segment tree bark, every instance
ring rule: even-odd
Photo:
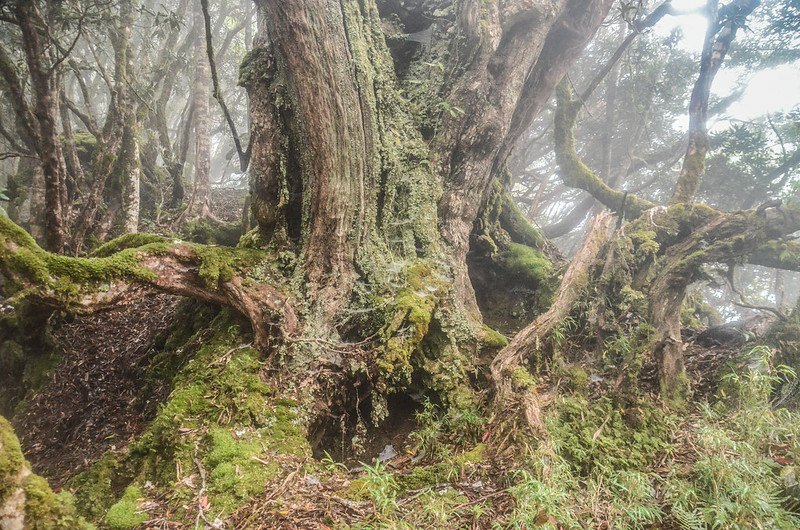
[[[208,57],[206,53],[206,42],[205,23],[200,3],[196,1],[193,10],[194,38],[193,44],[195,73],[192,96],[193,100],[193,118],[195,138],[194,175],[194,183],[190,203],[190,216],[208,217],[210,213],[210,173],[211,167],[209,119],[210,79]]]
[[[30,77],[34,103],[32,112],[35,118],[34,142],[41,163],[44,180],[44,243],[49,250],[60,253],[65,246],[66,170],[57,126],[58,114],[58,94],[57,77],[46,58],[51,57],[52,47],[48,45],[48,23],[39,9],[37,2],[16,2],[16,15],[23,36],[22,41]]]

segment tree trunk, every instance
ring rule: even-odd
[[[207,217],[210,215],[210,189],[211,151],[209,124],[210,76],[208,58],[206,52],[206,43],[205,24],[200,2],[196,2],[193,10],[195,75],[192,95],[193,101],[193,118],[195,138],[194,179],[193,191],[190,200],[191,216]]]
[[[16,13],[23,36],[22,40],[31,81],[34,105],[33,112],[35,119],[35,146],[41,163],[44,180],[44,240],[46,248],[55,252],[62,252],[65,243],[66,171],[57,125],[58,115],[58,90],[57,77],[47,60],[53,52],[53,47],[47,42],[49,38],[47,31],[48,24],[35,2],[18,2]]]

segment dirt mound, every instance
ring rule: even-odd
[[[169,390],[163,381],[146,381],[146,375],[155,351],[172,323],[180,298],[147,292],[137,302],[94,314],[58,319],[52,324],[52,338],[63,358],[48,384],[28,401],[22,414],[15,418],[15,427],[21,438],[25,453],[35,471],[48,478],[55,488],[90,464],[113,446],[122,446],[143,428]]]

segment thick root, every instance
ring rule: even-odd
[[[491,374],[497,395],[496,400],[499,408],[504,408],[513,396],[514,390],[514,375],[520,368],[525,359],[540,348],[550,331],[570,313],[574,304],[589,282],[589,271],[601,250],[610,237],[614,217],[608,213],[600,213],[594,220],[583,245],[572,261],[565,274],[557,296],[550,309],[517,334],[508,345],[497,354],[491,365]],[[525,399],[526,408],[532,411],[525,416],[534,432],[540,429],[539,415],[535,412],[537,399]]]

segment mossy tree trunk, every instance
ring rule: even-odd
[[[64,249],[66,234],[67,193],[66,188],[66,168],[58,129],[59,83],[55,67],[57,59],[55,52],[49,41],[49,20],[58,10],[57,6],[47,5],[47,12],[42,12],[36,2],[16,2],[14,13],[22,34],[22,42],[31,83],[32,100],[29,106],[21,90],[15,103],[21,107],[15,109],[20,121],[24,122],[41,165],[43,180],[43,197],[34,197],[34,202],[43,201],[45,207],[41,212],[43,219],[34,224],[44,228],[42,239],[45,246],[51,251],[60,252]],[[12,91],[19,81],[11,79]],[[34,186],[33,192],[40,191]]]
[[[467,257],[479,214],[491,195],[493,179],[500,176],[512,145],[544,105],[552,90],[606,16],[611,4],[608,0],[585,2],[397,2],[305,0],[294,2],[258,1],[263,24],[252,51],[242,66],[241,80],[250,95],[252,147],[252,206],[263,241],[298,256],[294,274],[307,305],[307,333],[337,342],[344,338],[362,340],[377,334],[383,344],[370,353],[377,368],[376,389],[397,389],[411,383],[413,373],[437,382],[442,399],[464,384],[481,317],[468,274]],[[354,326],[353,311],[375,311],[376,300],[383,300],[385,316]],[[430,36],[422,43],[385,34],[393,23],[402,34],[420,31]],[[425,345],[434,327],[444,338],[434,352]],[[520,246],[542,246],[542,239],[534,236]],[[426,72],[429,64],[442,64],[437,75]],[[436,371],[456,374],[444,380]]]
[[[433,80],[425,110],[437,116],[414,114],[414,104],[401,97],[402,80],[395,77],[396,62],[387,48],[380,14],[397,16],[412,31],[436,9],[427,2],[379,2],[344,1],[260,2],[265,27],[243,71],[243,81],[250,91],[254,142],[252,166],[254,211],[265,237],[288,239],[299,247],[311,292],[325,295],[326,315],[335,315],[348,299],[357,277],[379,276],[379,256],[420,257],[442,256],[454,275],[455,301],[477,321],[477,309],[465,266],[473,224],[489,194],[493,177],[498,176],[513,143],[542,107],[555,85],[606,15],[611,2],[465,2],[450,8],[431,27],[431,53],[438,53],[447,74]]]
[[[105,121],[101,130],[90,130],[97,140],[92,159],[90,177],[91,186],[76,217],[71,236],[70,250],[76,255],[82,254],[88,237],[94,235],[103,240],[112,235],[137,231],[140,211],[140,188],[141,168],[139,138],[140,122],[138,99],[134,87],[136,76],[131,39],[137,4],[137,0],[125,0],[118,3],[118,18],[111,34],[111,42],[114,52],[114,78],[108,80],[111,99]],[[102,204],[110,205],[103,217],[99,214]]]
[[[195,75],[193,89],[193,119],[195,138],[193,191],[190,200],[190,215],[204,218],[210,216],[210,194],[211,150],[209,116],[210,85],[211,81],[208,60],[206,53],[206,44],[205,23],[201,7],[198,1],[193,9],[194,40],[193,45],[195,69]]]

